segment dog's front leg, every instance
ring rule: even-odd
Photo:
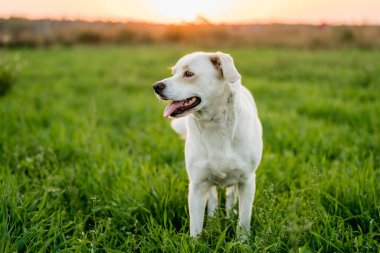
[[[251,177],[246,180],[238,185],[238,189],[239,209],[239,225],[238,230],[239,236],[243,236],[243,239],[245,236],[241,233],[250,233],[250,222],[251,218],[252,208],[255,192],[255,181],[256,175],[252,173]]]
[[[205,183],[190,183],[189,188],[189,194],[188,198],[190,218],[190,236],[194,237],[201,233],[203,225],[205,209],[207,200],[207,194],[210,186]]]

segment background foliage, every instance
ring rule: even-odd
[[[323,23],[318,25],[290,24],[262,24],[258,23],[236,24],[214,24],[209,22],[202,16],[193,22],[174,25],[134,22],[88,22],[77,20],[51,20],[47,19],[33,20],[18,18],[0,19],[0,47],[48,47],[56,45],[65,46],[72,46],[78,44],[100,45],[105,44],[126,45],[161,45],[176,44],[207,47],[263,47],[317,49],[329,49],[354,48],[371,49],[380,48],[380,25],[331,25]]]

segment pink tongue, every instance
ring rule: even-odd
[[[170,116],[172,113],[183,105],[184,101],[175,101],[169,105],[165,108],[163,116],[166,118]]]

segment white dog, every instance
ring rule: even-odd
[[[254,198],[256,171],[261,160],[262,152],[262,129],[253,97],[247,89],[241,85],[240,75],[236,69],[231,56],[220,52],[214,53],[195,52],[181,58],[172,69],[173,76],[162,80],[154,84],[154,91],[161,99],[174,101],[165,108],[164,117],[173,117],[172,126],[175,131],[186,138],[185,152],[186,168],[190,181],[188,198],[190,218],[190,236],[196,236],[202,231],[206,202],[209,214],[213,215],[218,203],[216,186],[227,187],[226,210],[228,215],[235,202],[236,197],[235,190],[237,188],[239,212],[239,235],[244,231],[249,233],[252,207]]]

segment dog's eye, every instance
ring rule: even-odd
[[[184,77],[191,77],[195,74],[189,71],[185,71],[184,73]]]

